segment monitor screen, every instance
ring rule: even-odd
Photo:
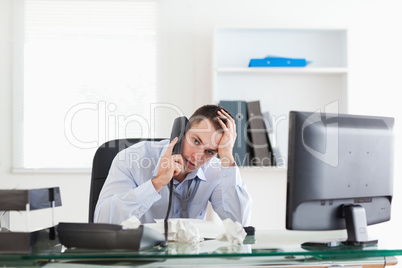
[[[293,230],[333,230],[346,229],[348,237],[345,243],[355,245],[374,244],[378,241],[368,241],[367,230],[367,225],[390,221],[393,187],[393,174],[394,138],[393,129],[394,119],[387,117],[366,116],[312,112],[291,111],[289,117],[289,134],[286,215],[286,229]]]

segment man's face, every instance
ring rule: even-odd
[[[187,132],[183,141],[182,154],[183,159],[184,163],[184,172],[190,172],[195,170],[201,167],[217,154],[218,150],[219,143],[222,137],[222,133],[216,130],[211,122],[207,119],[204,119],[197,124],[194,124]]]

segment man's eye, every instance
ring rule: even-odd
[[[211,155],[215,154],[214,153],[214,152],[210,150],[206,150],[206,154]]]
[[[195,139],[193,140],[194,144],[198,145],[199,143],[199,141]]]

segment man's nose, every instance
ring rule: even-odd
[[[193,158],[197,161],[201,160],[203,155],[203,151],[199,150],[195,151],[194,151],[192,155]]]

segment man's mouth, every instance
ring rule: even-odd
[[[188,160],[186,160],[188,166],[193,167],[195,167],[195,164]]]

